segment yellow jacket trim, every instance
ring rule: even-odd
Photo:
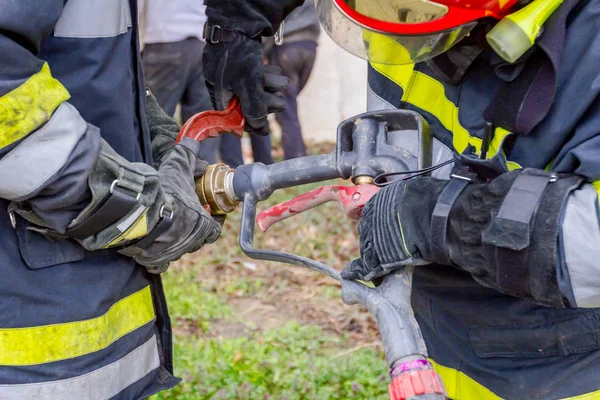
[[[600,398],[600,391],[597,391],[593,392],[580,395],[562,399],[563,400],[599,400]]]
[[[501,150],[501,146],[503,142],[506,137],[512,134],[511,132],[503,128],[496,128],[494,133],[494,137],[489,146],[487,157],[489,159],[495,156]],[[507,167],[509,171],[517,170],[518,169],[522,169],[522,166],[515,162],[507,160],[503,152],[503,157],[505,161]]]
[[[595,188],[598,195],[598,202],[600,207],[600,180],[598,180],[593,182],[592,183],[592,184]]]
[[[474,399],[483,400],[501,400],[501,398],[491,391],[462,372],[455,369],[443,366],[437,363],[433,360],[429,359],[437,373],[440,375],[447,391],[448,397],[454,400],[470,400]]]
[[[147,218],[148,208],[145,208],[140,215],[126,231],[119,235],[105,246],[103,247],[108,248],[113,247],[124,243],[130,241],[146,236],[148,233],[148,220]]]
[[[468,130],[461,125],[459,119],[459,108],[446,97],[444,86],[433,78],[423,73],[414,70],[414,64],[400,65],[388,65],[371,63],[372,67],[377,71],[400,86],[403,90],[402,101],[412,105],[433,115],[453,136],[453,148],[461,154],[470,144],[478,154],[481,150],[482,139],[469,135]],[[505,137],[512,133],[502,128],[497,128],[488,153],[488,158],[492,157],[500,150],[500,146]],[[522,167],[517,163],[506,160],[508,170],[520,169]]]
[[[429,359],[436,371],[441,377],[448,394],[448,398],[455,400],[500,400],[503,399],[490,390],[462,372],[455,369],[443,366],[437,363],[433,360]],[[600,400],[600,391],[593,392],[563,399],[561,400]]]
[[[48,121],[59,105],[70,98],[70,94],[60,82],[52,77],[49,66],[46,62],[40,71],[32,76],[23,84],[0,98],[0,149],[19,141]]]
[[[150,288],[149,286],[115,303],[103,316],[87,320],[42,326],[22,328],[0,329],[0,366],[26,366],[53,362],[82,356],[96,352],[109,346],[120,338],[152,321],[155,317]]]
[[[470,136],[468,132],[459,122],[459,109],[446,97],[445,90],[442,84],[434,79],[423,73],[414,70],[414,64],[402,65],[387,65],[371,63],[374,69],[403,88],[403,96],[401,100],[427,112],[437,118],[444,127],[453,134],[453,146],[459,152],[463,152],[469,144],[475,147],[478,153],[481,147],[481,139]]]

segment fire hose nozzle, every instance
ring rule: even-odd
[[[202,205],[210,207],[210,212],[214,215],[223,215],[228,214],[235,210],[240,201],[237,197],[233,188],[233,178],[235,170],[224,164],[214,164],[208,166],[204,175],[196,180],[196,192]]]

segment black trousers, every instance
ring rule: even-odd
[[[299,42],[284,43],[280,46],[274,46],[270,55],[270,63],[280,67],[283,74],[289,78],[289,86],[287,90],[284,94],[286,108],[283,112],[276,114],[276,118],[282,129],[282,145],[286,159],[296,158],[306,155],[306,148],[302,137],[302,133],[298,115],[297,97],[305,86],[310,76],[315,62],[317,43],[313,41],[297,41]]]

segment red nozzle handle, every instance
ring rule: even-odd
[[[210,110],[198,113],[190,118],[182,127],[180,131],[176,142],[178,143],[184,138],[189,138],[194,140],[200,142],[209,137],[216,137],[221,133],[232,133],[239,137],[243,134],[245,123],[239,100],[234,96],[225,110],[221,111]]]
[[[271,226],[278,222],[328,202],[332,201],[336,201],[342,204],[347,216],[353,219],[359,219],[363,208],[366,203],[381,188],[368,184],[362,184],[354,186],[324,186],[303,194],[283,203],[272,207],[260,213],[257,218],[257,224],[260,230],[264,232]]]
[[[401,374],[393,379],[388,388],[390,400],[401,400],[416,399],[420,397],[431,399],[447,399],[447,394],[440,376],[432,369],[426,369],[422,370],[417,370]]]

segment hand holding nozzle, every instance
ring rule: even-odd
[[[233,97],[225,110],[221,111],[210,110],[198,113],[189,119],[181,128],[176,143],[185,140],[199,143],[208,138],[213,138],[222,133],[231,133],[239,137],[243,136],[245,121],[238,98]],[[202,205],[206,207],[213,215],[224,215],[233,211],[239,203],[231,185],[233,170],[224,164],[208,165],[205,172],[196,182],[196,192]]]

